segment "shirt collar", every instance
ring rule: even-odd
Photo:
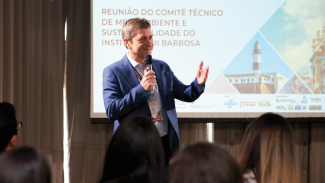
[[[142,69],[142,65],[140,64],[130,57],[128,53],[127,52],[127,57],[131,64],[134,68],[138,66],[139,67],[138,65],[140,65]]]

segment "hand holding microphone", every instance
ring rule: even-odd
[[[147,72],[144,76],[142,80],[141,79],[141,84],[145,90],[146,91],[151,93],[149,94],[153,94],[153,90],[152,90],[155,85],[156,87],[156,76],[154,75],[155,73],[152,69],[152,56],[150,55],[146,55],[144,61],[145,59],[145,65],[146,65],[145,69]]]
[[[140,84],[142,85],[145,90],[145,91],[149,92],[155,85],[156,87],[156,76],[154,75],[155,73],[154,71],[150,71],[146,73],[142,79]]]

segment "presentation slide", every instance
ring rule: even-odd
[[[137,1],[131,0],[110,1],[106,0],[93,0],[91,8],[91,37],[92,41],[91,118],[106,118],[103,96],[102,74],[104,68],[124,57],[127,51],[122,38],[121,30],[124,22],[131,18],[145,18],[150,21],[154,42],[152,57],[167,63],[179,80],[188,85],[194,81],[200,61],[204,61],[204,67],[209,65],[210,69],[204,92],[199,99],[191,103],[175,100],[176,109],[179,117],[184,118],[190,117],[207,118],[217,117],[228,118],[239,118],[256,117],[266,112],[272,112],[281,114],[286,117],[325,117],[325,0],[319,0],[312,1],[306,0],[234,0],[230,1],[212,0],[173,0],[157,1],[141,0]]]

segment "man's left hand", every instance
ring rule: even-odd
[[[199,85],[204,84],[206,82],[208,75],[209,70],[209,66],[207,66],[203,69],[202,70],[203,65],[203,61],[201,61],[199,67],[197,71],[197,81]]]

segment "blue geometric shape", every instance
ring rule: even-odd
[[[252,51],[254,48],[254,44],[257,40],[260,44],[261,52],[261,58],[260,69],[261,73],[277,72],[281,74],[287,78],[289,78],[293,73],[292,69],[289,67],[269,44],[259,32],[255,34],[255,35],[238,54],[223,71],[223,75],[240,74],[248,74],[253,73],[253,58]]]

